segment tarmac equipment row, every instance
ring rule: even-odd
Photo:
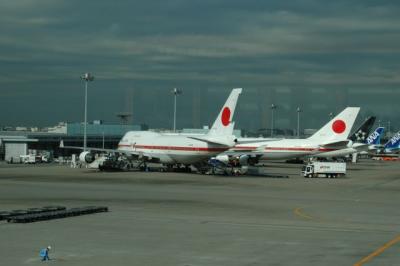
[[[100,206],[91,206],[75,208],[66,209],[65,207],[57,206],[50,206],[48,207],[41,208],[42,211],[38,212],[34,212],[15,215],[9,215],[5,218],[7,222],[14,223],[27,223],[48,220],[64,218],[78,216],[103,212],[108,212],[108,207]]]

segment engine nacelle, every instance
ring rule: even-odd
[[[94,154],[92,154],[92,153],[88,151],[83,151],[85,152],[80,153],[79,158],[80,162],[88,163],[89,164],[93,162],[94,162],[95,158]]]
[[[248,155],[243,155],[239,156],[239,161],[240,165],[244,166],[249,165],[253,166],[258,163],[258,159],[257,157],[253,157]]]
[[[220,155],[218,155],[214,158],[217,160],[225,164],[229,164],[230,163],[230,159],[228,155],[224,154]]]
[[[244,166],[248,165],[249,159],[250,157],[247,155],[242,155],[240,156],[239,157],[239,161],[240,165]]]

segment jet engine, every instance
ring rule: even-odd
[[[214,158],[217,160],[225,164],[229,164],[231,160],[230,159],[228,155],[224,154],[220,155],[218,155]]]
[[[239,157],[239,161],[240,165],[244,166],[248,165],[249,160],[250,156],[248,155],[242,155],[240,156]]]
[[[258,158],[253,156],[247,155],[242,155],[240,156],[239,157],[239,161],[240,165],[244,166],[249,165],[253,166],[258,163]]]
[[[95,158],[94,154],[92,154],[92,153],[88,151],[83,151],[85,152],[80,153],[79,158],[80,161],[86,163],[90,164],[90,163],[94,162]]]

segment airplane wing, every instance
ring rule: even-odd
[[[112,153],[118,153],[131,154],[127,151],[120,150],[114,149],[108,149],[92,147],[86,147],[86,150],[93,151],[101,152]],[[59,147],[65,149],[69,149],[82,150],[83,152],[84,148],[85,147],[75,146],[65,146],[63,140],[61,140],[60,143]]]
[[[261,141],[261,143],[265,143],[273,141],[283,140],[285,138],[238,138],[237,141],[236,146],[232,147],[229,151],[229,152],[234,153],[242,153],[251,152],[251,154],[254,154],[254,151],[258,150],[262,151],[265,147],[267,144],[262,145],[257,147],[258,146],[247,146],[246,144],[250,145],[255,143],[259,144]]]
[[[214,144],[226,146],[231,146],[235,143],[235,139],[234,136],[219,137],[215,137],[209,136],[205,135],[207,136],[188,136],[188,138],[205,142],[212,144]]]
[[[91,151],[103,152],[110,153],[128,153],[126,152],[121,150],[113,149],[107,149],[91,147],[87,147],[86,150]],[[61,146],[60,144],[60,148],[67,149],[83,150],[82,151],[85,149],[83,147],[75,146]]]
[[[157,162],[159,161],[159,158],[155,158],[147,154],[142,152],[132,151],[128,151],[116,149],[107,149],[91,147],[87,147],[86,150],[89,151],[101,152],[110,153],[114,153],[123,154],[128,156],[132,156],[140,160],[144,160],[148,161]],[[63,141],[61,141],[60,144],[60,148],[68,149],[72,149],[79,150],[83,151],[85,149],[83,147],[75,146],[65,146],[63,145]]]
[[[326,148],[330,148],[347,147],[347,145],[350,141],[346,139],[346,140],[335,141],[331,142],[326,142],[321,144],[320,146]]]

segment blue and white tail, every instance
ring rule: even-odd
[[[386,143],[384,147],[385,151],[387,151],[396,150],[400,148],[400,131],[399,131]]]
[[[351,128],[352,128],[360,109],[359,107],[347,107],[340,113],[319,130],[309,138],[309,140],[316,141],[323,143],[327,143],[334,142],[343,141],[347,139],[350,133]]]
[[[242,88],[237,88],[232,90],[227,100],[221,110],[218,116],[212,126],[208,134],[210,136],[226,136],[233,135],[234,123],[232,120],[235,111],[238,98],[242,91]]]
[[[384,127],[378,127],[374,132],[369,135],[365,141],[366,144],[371,145],[380,145],[381,137],[384,131]]]

